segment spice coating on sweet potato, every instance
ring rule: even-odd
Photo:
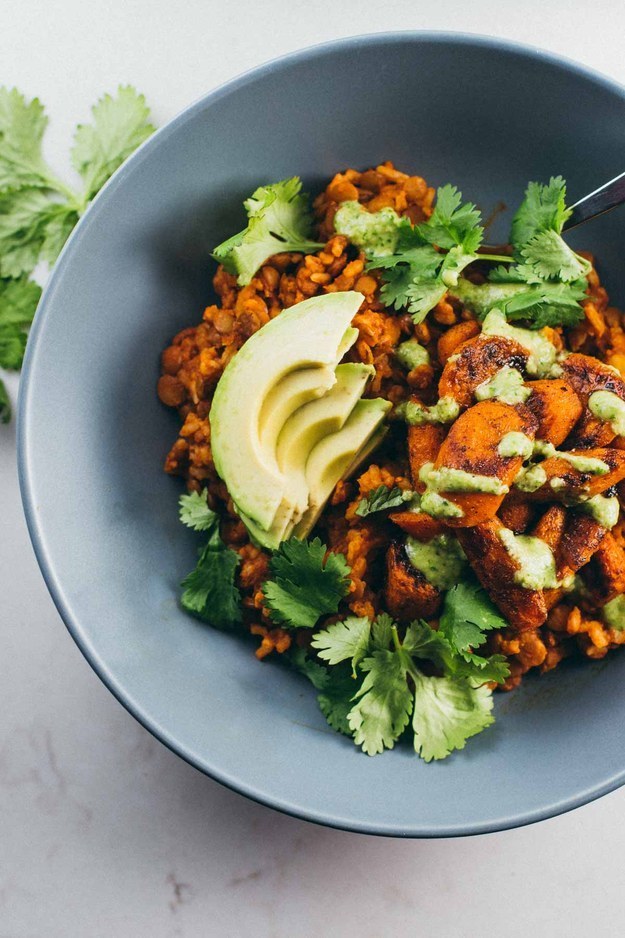
[[[560,505],[552,505],[545,512],[536,524],[532,534],[540,538],[555,552],[564,533],[567,517],[566,509]]]
[[[505,485],[510,486],[523,464],[523,457],[502,457],[498,451],[498,446],[505,435],[511,432],[521,432],[533,440],[537,423],[533,414],[522,405],[512,406],[493,400],[478,403],[466,410],[454,423],[440,448],[434,464],[435,468],[446,467],[459,469],[472,474],[495,477]],[[463,513],[461,517],[446,519],[446,523],[454,527],[464,527],[478,524],[494,516],[502,503],[505,493],[499,495],[479,492],[456,493],[444,492],[443,496],[462,508]]]
[[[426,463],[435,461],[446,432],[444,427],[438,424],[424,424],[419,426],[409,426],[408,431],[408,452],[412,479],[415,490],[421,493],[426,489],[424,485],[419,479],[419,471]]]
[[[455,398],[461,407],[470,407],[475,390],[479,385],[493,377],[501,368],[507,365],[518,370],[524,375],[529,354],[528,350],[512,339],[498,336],[483,337],[480,335],[461,344],[451,360],[447,360],[438,385],[439,397],[449,396]]]
[[[409,622],[416,618],[425,618],[434,616],[439,612],[442,600],[442,595],[438,588],[429,583],[425,576],[410,564],[402,546],[393,542],[388,549],[386,559],[386,577],[385,596],[388,610],[392,616],[402,623]]]
[[[582,576],[587,590],[588,596],[593,605],[602,606],[625,591],[625,552],[622,547],[608,531],[588,564],[582,571]]]
[[[601,460],[609,466],[609,472],[603,475],[582,472],[572,467],[569,462],[557,456],[547,458],[540,464],[546,475],[546,482],[538,489],[527,496],[532,501],[557,501],[566,503],[579,496],[591,496],[605,492],[625,478],[625,452],[606,447],[583,450],[570,450],[572,454]]]
[[[528,502],[525,498],[515,494],[513,490],[510,495],[505,497],[498,511],[498,516],[504,525],[516,534],[522,534],[529,528],[533,521],[536,510],[536,506]]]
[[[625,401],[625,382],[619,374],[595,357],[574,353],[567,356],[562,365],[564,379],[574,390],[581,400],[584,410],[580,420],[572,432],[569,444],[582,447],[605,446],[612,442],[615,436],[610,424],[595,417],[588,408],[588,398],[593,392],[601,390],[610,391]]]
[[[579,397],[570,385],[565,381],[544,379],[525,383],[532,392],[525,405],[531,410],[538,422],[538,427],[536,433],[537,438],[548,441],[557,446],[564,441],[571,432],[582,414],[583,407]]]
[[[555,552],[557,575],[562,578],[578,572],[589,561],[604,539],[607,530],[590,516],[574,511],[568,511],[564,532]]]
[[[481,583],[508,621],[520,631],[537,628],[544,622],[547,616],[547,609],[543,592],[522,587],[514,582],[514,575],[520,568],[516,561],[509,555],[500,538],[499,533],[503,526],[497,517],[471,528],[459,528],[456,532],[459,541],[472,567]]]
[[[394,512],[389,515],[389,519],[407,534],[421,541],[426,542],[446,531],[444,525],[438,520],[422,512],[402,511],[400,512]]]
[[[469,340],[480,334],[480,326],[475,320],[468,320],[455,325],[442,334],[437,343],[437,351],[440,364],[444,366],[450,356],[456,352],[460,346]]]

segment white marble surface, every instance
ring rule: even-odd
[[[313,938],[323,935],[369,938],[416,935],[467,938],[494,932],[508,936],[622,936],[625,908],[620,862],[625,846],[625,790],[568,815],[522,830],[456,841],[402,842],[336,832],[285,817],[231,793],[184,764],[149,736],[111,697],[85,663],[57,616],[37,569],[23,521],[16,478],[14,427],[0,430],[0,938],[168,938],[174,936]],[[625,8],[617,0],[530,2],[436,0],[220,0],[99,0],[1,0],[0,7],[0,80],[42,97],[50,112],[49,156],[59,170],[66,170],[70,131],[100,93],[128,80],[147,94],[159,124],[224,79],[273,56],[331,37],[396,28],[452,29],[495,34],[524,41],[574,57],[625,82]]]

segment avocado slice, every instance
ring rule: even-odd
[[[290,401],[296,408],[327,390],[328,368],[333,371],[355,336],[351,321],[364,299],[361,293],[351,291],[326,294],[306,300],[284,311],[251,336],[227,366],[216,388],[210,414],[212,451],[216,468],[240,512],[265,531],[269,531],[283,502],[285,480],[276,463],[274,433],[277,439],[277,422],[272,423],[266,410],[264,418],[264,442],[261,442],[261,413],[271,391],[290,373],[318,368],[318,384],[313,380],[309,386],[309,397],[301,390]],[[280,405],[280,419],[287,419],[286,406]]]
[[[334,368],[329,366],[315,366],[317,367],[297,369],[283,377],[269,392],[260,412],[259,419],[259,436],[261,448],[264,453],[275,457],[277,442],[282,429],[293,413],[317,399],[322,398],[334,386],[336,379]]]
[[[381,424],[392,406],[391,402],[378,398],[358,401],[347,421],[339,431],[324,438],[312,450],[306,466],[306,478],[309,490],[309,507],[299,523],[295,526],[293,533],[300,538],[306,537],[315,525],[337,482],[355,470],[380,442],[384,434]]]
[[[285,424],[278,438],[276,457],[279,468],[287,481],[287,500],[302,514],[308,505],[308,486],[306,478],[306,466],[310,453],[321,439],[341,429],[364,392],[366,385],[375,372],[373,365],[347,363],[338,366],[335,371],[336,383],[320,399],[307,403],[294,412]]]

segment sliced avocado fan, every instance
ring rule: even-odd
[[[361,397],[374,368],[356,363],[338,364],[357,338],[358,331],[350,325],[363,300],[362,294],[352,291],[314,297],[285,310],[250,337],[226,368],[216,388],[210,414],[212,451],[217,471],[225,483],[237,510],[253,538],[262,546],[275,547],[294,532],[310,531],[337,482],[356,463],[360,450],[369,445],[391,405],[382,399],[362,401]]]
[[[279,468],[287,482],[286,498],[301,516],[309,505],[309,489],[306,470],[310,455],[318,443],[341,429],[356,406],[375,370],[372,365],[345,363],[337,366],[335,373],[336,382],[321,398],[306,404],[295,411],[284,425],[277,442],[276,456]]]

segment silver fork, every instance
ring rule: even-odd
[[[564,230],[570,230],[591,219],[611,210],[625,202],[625,173],[619,175],[582,198],[572,206],[572,214],[564,225]]]

